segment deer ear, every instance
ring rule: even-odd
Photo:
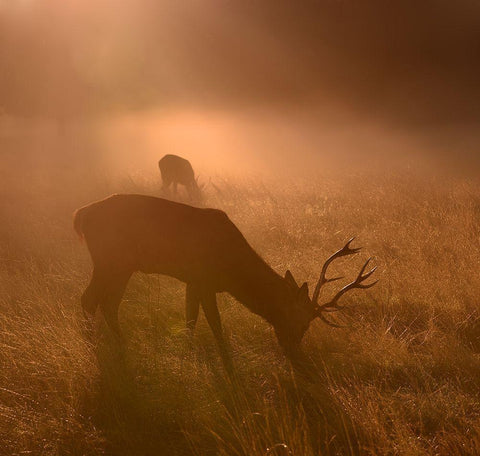
[[[306,283],[305,281],[299,289],[298,294],[298,300],[301,302],[306,302],[308,299],[309,301],[309,293],[307,281]]]
[[[288,284],[293,285],[297,288],[298,288],[298,286],[290,270],[287,270],[284,277]]]

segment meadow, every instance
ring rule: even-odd
[[[407,455],[480,455],[480,184],[475,181],[411,169],[365,168],[336,174],[318,171],[315,179],[264,179],[258,176],[212,176],[205,188],[205,205],[224,209],[263,258],[280,274],[290,268],[298,282],[308,281],[313,288],[324,260],[353,235],[364,253],[338,262],[332,270],[352,280],[367,255],[376,257],[378,285],[368,290],[353,292],[344,299],[349,308],[335,320],[344,326],[336,329],[315,320],[304,339],[304,350],[311,366],[308,378],[298,376],[282,353],[271,327],[228,295],[218,295],[222,319],[231,349],[238,380],[233,384],[225,374],[212,334],[201,314],[193,346],[186,335],[184,320],[184,284],[164,276],[136,274],[131,280],[120,309],[120,322],[128,343],[123,357],[99,315],[94,344],[86,338],[79,299],[90,278],[91,266],[89,254],[72,229],[72,213],[76,208],[112,193],[130,192],[160,195],[160,178],[153,167],[152,174],[112,174],[79,146],[50,153],[49,145],[20,143],[17,139],[3,142],[0,193],[0,455],[218,455],[222,456]],[[324,296],[339,287],[331,283]]]

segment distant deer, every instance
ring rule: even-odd
[[[194,175],[193,169],[189,161],[179,156],[171,154],[167,154],[160,159],[158,163],[162,178],[162,189],[165,194],[173,183],[173,194],[177,195],[177,188],[178,184],[184,185],[191,200],[198,200],[200,196],[200,190]]]
[[[309,295],[307,282],[299,287],[288,269],[283,277],[276,273],[252,248],[236,226],[222,210],[198,208],[164,199],[144,195],[125,194],[112,196],[81,208],[74,213],[74,228],[81,239],[85,239],[93,261],[93,276],[81,299],[82,307],[87,314],[93,314],[99,305],[111,330],[121,339],[118,317],[118,308],[129,278],[136,271],[165,274],[186,283],[186,327],[193,332],[198,318],[200,303],[221,351],[225,348],[215,293],[227,291],[250,310],[267,320],[274,328],[278,341],[287,353],[294,353],[312,321],[317,317],[332,326],[336,326],[325,318],[324,313],[343,309],[337,302],[347,291],[358,288],[367,289],[377,283],[363,284],[365,280],[372,275],[376,268],[364,273],[370,259],[364,264],[355,280],[342,288],[331,300],[323,304],[318,302],[321,286],[340,278],[326,278],[327,266],[337,258],[357,253],[360,249],[350,247],[353,238],[325,261],[311,299]]]

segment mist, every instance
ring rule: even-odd
[[[78,455],[258,456],[379,455],[478,455],[480,446],[480,275],[480,3],[476,0],[284,0],[0,0],[0,452],[7,454]]]
[[[311,2],[296,6],[290,2],[225,2],[216,0],[177,2],[125,1],[122,5],[106,0],[97,3],[24,0],[20,2],[0,2],[0,54],[1,134],[3,139],[22,125],[29,130],[50,124],[50,133],[90,134],[88,129],[94,129],[102,153],[117,155],[113,162],[117,165],[125,160],[135,169],[135,160],[150,162],[168,151],[200,158],[209,169],[225,170],[234,163],[237,170],[282,172],[321,167],[340,159],[359,165],[367,158],[396,166],[398,161],[425,160],[464,172],[478,166],[480,91],[478,86],[480,63],[479,9],[477,2],[393,2]]]

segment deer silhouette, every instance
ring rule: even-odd
[[[162,178],[162,191],[165,193],[169,193],[170,186],[173,185],[173,194],[177,196],[177,187],[179,183],[185,187],[190,199],[194,201],[200,199],[200,189],[195,178],[193,169],[189,161],[179,156],[171,154],[167,154],[160,159],[158,163]]]
[[[228,292],[251,311],[261,316],[273,326],[278,340],[287,354],[297,349],[311,322],[318,318],[331,325],[336,326],[324,317],[326,313],[343,309],[337,302],[348,290],[369,288],[376,283],[364,284],[365,280],[372,275],[376,268],[364,273],[369,260],[364,264],[355,280],[339,290],[331,300],[323,304],[318,302],[321,286],[340,278],[326,278],[326,272],[330,263],[337,258],[357,253],[360,249],[350,247],[353,238],[326,260],[311,299],[306,282],[299,286],[288,269],[283,277],[276,272],[256,253],[236,226],[223,211],[209,208],[198,208],[156,197],[131,194],[118,194],[80,208],[74,215],[74,230],[85,240],[93,262],[93,276],[81,299],[85,314],[93,314],[99,305],[109,328],[121,339],[118,317],[118,308],[130,277],[134,271],[165,274],[186,283],[186,325],[193,333],[201,306],[221,352],[226,353],[216,298],[217,292]]]

